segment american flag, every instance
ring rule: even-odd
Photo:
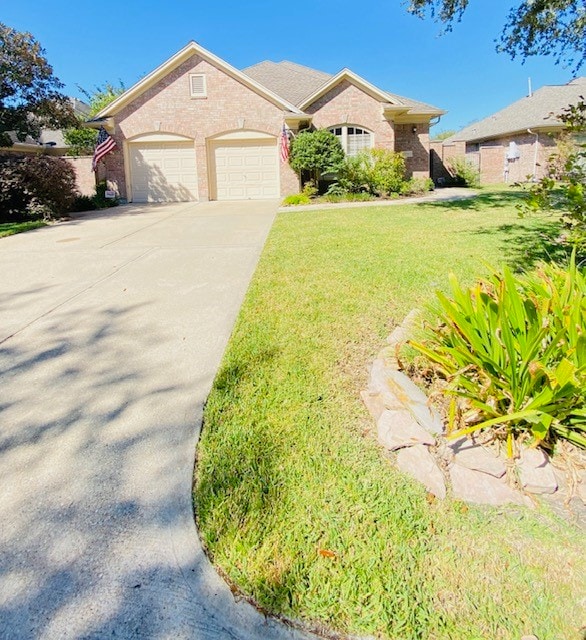
[[[286,128],[284,123],[282,129],[280,136],[279,143],[279,147],[280,159],[282,163],[287,163],[289,156],[289,142]]]
[[[95,173],[97,169],[97,165],[102,158],[116,148],[116,144],[114,140],[106,131],[103,127],[100,127],[92,161],[92,169]]]

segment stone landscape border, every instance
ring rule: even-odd
[[[548,455],[541,449],[523,447],[517,461],[503,459],[490,448],[467,437],[456,439],[446,439],[443,420],[430,403],[426,394],[407,376],[400,370],[398,356],[400,348],[407,340],[418,320],[420,312],[413,309],[387,339],[387,346],[381,349],[370,368],[368,386],[360,395],[376,424],[379,443],[393,454],[397,467],[422,483],[428,491],[441,500],[448,495],[465,502],[490,505],[513,504],[535,506],[534,495],[558,493],[561,502],[568,494],[565,476],[552,465]],[[586,503],[586,478],[578,486],[579,498]]]

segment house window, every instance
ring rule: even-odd
[[[329,129],[340,141],[346,155],[351,156],[356,156],[362,150],[371,148],[373,145],[373,134],[364,128],[351,125],[341,125]]]
[[[192,98],[203,98],[207,97],[206,76],[203,74],[192,74],[189,76],[190,88],[190,94]]]

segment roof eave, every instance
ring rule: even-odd
[[[514,135],[526,133],[530,130],[535,133],[544,133],[563,130],[565,127],[563,123],[554,123],[546,125],[541,124],[537,125],[529,125],[526,127],[513,130],[505,131],[478,137],[472,137],[458,138],[452,137],[452,141],[462,141],[472,143],[481,143],[481,142]]]
[[[394,108],[384,108],[384,115],[388,117],[398,124],[425,122],[437,117],[441,117],[447,113],[447,111],[436,109],[421,109],[405,107],[401,108],[392,106]]]

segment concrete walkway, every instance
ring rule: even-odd
[[[274,203],[184,204],[145,207],[129,206],[97,214],[86,214],[66,223],[0,240],[0,637],[4,639],[137,638],[184,639],[292,639],[306,636],[265,618],[245,602],[237,602],[206,559],[196,535],[191,506],[192,471],[203,406],[278,204]]]

